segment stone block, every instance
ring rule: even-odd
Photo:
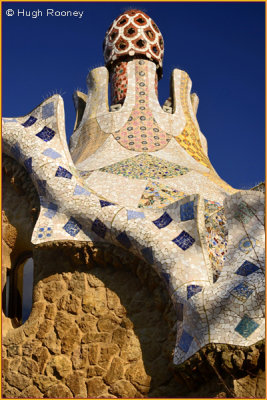
[[[95,378],[90,378],[87,383],[87,395],[89,398],[93,397],[99,397],[104,394],[107,390],[107,388],[103,381],[104,380],[100,377],[93,377]]]
[[[105,382],[110,385],[115,382],[124,378],[124,367],[123,363],[121,359],[117,357],[113,357],[115,358],[113,359],[106,375],[104,378]]]
[[[6,374],[6,380],[9,384],[9,385],[14,387],[17,389],[22,390],[31,385],[31,379],[19,373],[10,371],[10,372]]]
[[[121,349],[121,353],[120,355],[123,360],[128,361],[132,361],[137,360],[142,357],[142,352],[139,341],[135,335],[133,335],[122,345]]]
[[[57,380],[55,377],[51,376],[47,376],[39,374],[39,375],[34,376],[33,380],[34,380],[35,385],[44,393],[45,392],[51,387],[56,384]]]
[[[144,366],[143,360],[139,360],[139,361],[130,364],[126,371],[125,376],[138,390],[144,391],[144,387],[146,387],[148,391],[150,386],[151,378],[146,372]]]
[[[4,376],[10,369],[10,360],[6,358],[3,358],[2,361],[2,372]]]
[[[91,315],[88,314],[81,317],[79,318],[77,322],[80,329],[83,333],[85,333],[89,331],[92,332],[97,332],[96,324],[97,322],[97,318]]]
[[[61,383],[59,383],[48,389],[49,390],[45,393],[45,397],[52,398],[73,398],[73,396],[71,392],[68,387]]]
[[[97,364],[99,358],[100,350],[100,345],[98,344],[93,343],[88,345],[88,358],[90,365],[94,365]]]
[[[45,347],[40,347],[32,354],[32,358],[38,363],[40,373],[43,373],[46,367],[47,362],[48,362],[51,357],[51,356],[47,348]]]
[[[106,291],[106,289],[102,287],[98,287],[94,289],[90,289],[87,293],[84,294],[82,301],[82,307],[83,311],[87,313],[91,313],[96,316],[99,316],[105,313],[107,308]]]
[[[65,294],[59,299],[58,304],[58,309],[67,311],[68,312],[74,314],[78,314],[80,310],[81,304],[81,300],[76,296],[72,294]]]
[[[14,357],[20,355],[22,355],[22,349],[20,345],[11,345],[7,347],[7,356],[10,357]]]
[[[112,344],[102,344],[100,349],[99,364],[101,366],[100,362],[101,363],[110,362],[111,360],[114,356],[119,354],[119,348],[116,344],[110,343]]]
[[[23,357],[18,371],[24,375],[28,377],[32,377],[39,373],[39,367],[37,363],[33,360],[29,358]]]
[[[44,345],[48,348],[51,353],[56,354],[60,354],[61,352],[61,342],[59,338],[58,340],[56,333],[53,331],[51,331],[49,335],[43,339],[43,345]]]
[[[137,391],[133,385],[128,381],[124,380],[120,380],[111,385],[110,389],[111,393],[121,398],[135,398],[137,393]]]
[[[79,372],[74,372],[74,373],[70,375],[66,378],[65,383],[71,391],[76,399],[78,397],[82,398],[86,398],[87,396],[87,390],[83,374],[82,374]]]
[[[111,314],[105,314],[104,316],[100,317],[98,321],[97,326],[100,332],[111,332],[118,328],[120,322],[115,316],[110,313]]]
[[[87,366],[88,366],[88,345],[82,345],[80,348],[80,345],[79,345],[74,348],[73,353],[71,357],[71,359],[73,366],[74,369],[77,370],[84,368]]]
[[[22,352],[23,356],[30,357],[35,350],[40,346],[40,341],[38,340],[30,340],[26,342],[25,342],[22,347]]]
[[[49,333],[53,328],[54,325],[52,321],[48,320],[43,320],[45,321],[40,324],[36,337],[39,339],[44,339]]]
[[[87,289],[87,283],[85,274],[77,271],[78,272],[73,273],[68,285],[68,288],[72,293],[80,298],[83,296]]]
[[[90,287],[94,288],[99,287],[103,287],[105,286],[103,282],[97,277],[94,275],[90,273],[91,274],[87,274],[87,280]]]
[[[111,337],[112,337],[111,333],[107,332],[93,332],[89,332],[82,337],[82,343],[100,342],[103,343],[110,343],[111,341]]]
[[[102,375],[106,374],[106,370],[105,369],[100,367],[97,365],[93,366],[89,366],[87,369],[87,377],[90,378],[96,376],[104,376]]]
[[[9,385],[8,384],[7,382],[3,382],[2,385],[2,393],[3,397],[8,398],[18,398],[21,392],[17,389],[16,388]]]
[[[106,290],[107,296],[107,304],[109,309],[114,311],[117,316],[121,317],[127,314],[126,313],[125,307],[122,306],[120,299],[116,293],[107,288]]]
[[[64,282],[65,281],[54,281],[54,280],[45,284],[43,290],[43,295],[46,300],[52,303],[54,302],[63,295],[66,290],[66,286]]]
[[[81,334],[77,326],[75,325],[68,329],[64,337],[62,338],[61,343],[61,347],[62,353],[69,354],[72,352],[77,343],[80,343],[81,338]]]
[[[11,330],[4,336],[2,340],[2,344],[7,346],[11,345],[15,345],[22,344],[25,340],[25,335],[23,331],[23,327],[20,327],[15,330]]]
[[[21,357],[19,356],[16,357],[11,359],[10,358],[9,368],[10,366],[10,371],[14,372],[18,371],[18,369],[20,365],[21,361]]]
[[[124,345],[124,343],[126,343],[128,339],[127,331],[124,329],[120,327],[116,329],[115,329],[112,336],[112,342],[116,344],[120,347]]]
[[[46,372],[48,376],[58,376],[62,378],[63,378],[70,374],[72,370],[72,364],[68,357],[67,357],[63,355],[57,355],[52,358],[48,363],[46,368]]]
[[[46,307],[45,314],[45,318],[51,320],[53,320],[55,317],[57,312],[57,308],[55,304],[48,304]]]
[[[31,385],[23,390],[19,397],[20,398],[43,398],[43,394],[38,390],[36,386]]]
[[[73,316],[63,311],[58,311],[55,320],[55,328],[60,339],[62,339],[66,334],[67,330],[75,326]]]

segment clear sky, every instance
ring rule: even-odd
[[[193,83],[192,91],[197,93],[200,99],[200,103],[197,115],[201,130],[207,138],[210,160],[221,177],[236,188],[248,189],[264,179],[265,149],[265,4],[253,2],[249,3],[222,3],[114,2],[41,2],[8,2],[2,3],[3,37],[3,91],[2,96],[4,117],[22,116],[28,113],[50,95],[57,93],[62,95],[65,105],[66,128],[67,138],[72,134],[75,118],[72,95],[76,88],[86,92],[86,77],[89,70],[104,65],[102,45],[106,30],[114,19],[123,11],[130,8],[141,9],[154,19],[163,35],[165,47],[163,66],[163,78],[159,84],[159,98],[161,105],[169,95],[169,83],[172,70],[178,68],[187,71]],[[83,11],[83,17],[46,16],[46,9],[57,11]],[[38,18],[27,17],[25,12],[41,10]],[[7,9],[15,11],[13,16],[6,16]]]

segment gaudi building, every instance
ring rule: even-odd
[[[3,394],[7,397],[53,398],[182,397],[224,397],[249,397],[242,389],[248,384],[253,396],[264,397],[260,384],[264,362],[263,350],[264,328],[264,195],[260,190],[237,191],[221,179],[212,166],[207,153],[207,142],[197,122],[198,96],[190,93],[191,81],[186,71],[175,69],[172,74],[170,96],[162,107],[159,103],[157,93],[158,80],[162,78],[164,42],[158,27],[148,15],[138,10],[130,10],[119,16],[109,27],[103,43],[105,66],[92,70],[87,77],[88,95],[77,91],[73,97],[77,114],[69,149],[65,134],[63,99],[58,94],[50,97],[25,116],[3,119],[3,342]],[[25,317],[24,297],[32,289],[25,286],[25,269],[30,259],[34,269],[31,313]],[[111,105],[107,99],[110,90]]]

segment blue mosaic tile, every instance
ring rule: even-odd
[[[46,180],[37,180],[38,190],[40,196],[45,196],[46,194],[46,182],[47,184]]]
[[[239,250],[246,254],[250,252],[255,246],[256,245],[256,241],[253,237],[249,236],[251,237],[245,236],[247,237],[242,238],[239,243]]]
[[[52,235],[52,228],[48,227],[47,230],[46,236],[49,237],[53,236]]]
[[[47,211],[43,214],[48,218],[51,219],[56,215],[58,208],[59,207],[55,204],[51,202],[50,202],[47,207]]]
[[[38,238],[51,237],[52,235],[52,228],[50,227],[46,227],[44,228],[39,228]]]
[[[231,293],[239,300],[243,302],[245,302],[250,296],[253,292],[253,289],[249,287],[249,286],[246,282],[242,282],[233,289]]]
[[[183,352],[187,353],[190,347],[193,340],[193,337],[184,330],[183,331],[180,340],[178,344],[178,346]]]
[[[55,135],[55,131],[45,126],[36,136],[43,140],[43,141],[48,142],[52,140]]]
[[[130,245],[132,245],[130,240],[126,233],[127,232],[123,232],[119,234],[116,238],[122,245],[128,249],[132,246]]]
[[[153,264],[154,261],[152,248],[150,247],[146,247],[141,250],[141,252],[143,255],[145,259],[149,264]]]
[[[32,157],[29,158],[24,161],[24,165],[29,174],[33,173],[32,172]]]
[[[172,219],[167,212],[164,212],[164,214],[156,220],[155,221],[151,221],[160,229],[161,229],[165,227],[171,223],[172,221]]]
[[[11,119],[7,118],[3,118],[3,122],[6,123],[17,123],[18,122],[17,119],[13,118]]]
[[[99,236],[104,239],[107,229],[106,225],[101,221],[97,218],[96,218],[93,223],[92,226],[92,231],[96,233]]]
[[[247,338],[258,328],[259,324],[257,323],[252,319],[246,315],[244,315],[244,316],[237,326],[236,325],[235,331],[245,338]]]
[[[192,201],[181,205],[180,208],[180,215],[181,221],[185,221],[194,219],[194,201]]]
[[[234,273],[243,276],[247,276],[253,273],[258,270],[259,270],[259,267],[252,263],[248,261],[246,261],[237,269],[238,270]]]
[[[91,194],[90,192],[77,184],[74,190],[74,193],[72,194],[77,195],[81,195],[90,196]]]
[[[108,206],[114,205],[115,204],[108,201],[100,200],[101,209],[102,208]]]
[[[177,320],[179,321],[183,321],[183,309],[184,305],[181,303],[177,303],[175,307],[176,308],[176,312]]]
[[[196,294],[202,291],[202,287],[198,285],[188,285],[187,288],[187,299],[189,299]]]
[[[70,179],[72,178],[72,174],[67,170],[64,168],[60,166],[59,166],[56,172],[55,176],[57,177],[61,177],[65,178]]]
[[[21,125],[25,127],[29,127],[33,125],[37,120],[38,119],[32,116],[30,116],[25,122],[21,124]]]
[[[67,223],[63,226],[63,228],[67,233],[73,237],[75,237],[79,232],[82,228],[82,226],[75,218],[71,217]]]
[[[161,274],[161,275],[164,280],[167,284],[168,285],[169,285],[170,279],[170,274],[164,272],[162,273]]]
[[[44,208],[48,208],[49,202],[50,201],[47,201],[42,195],[40,198],[40,203]]]
[[[62,157],[60,153],[57,152],[51,148],[47,148],[49,149],[45,149],[42,153],[44,155],[50,158],[55,159]]]
[[[54,104],[55,103],[51,102],[43,106],[42,107],[42,119],[45,119],[50,117],[54,115]]]
[[[21,150],[19,144],[20,143],[16,143],[11,147],[10,152],[16,160],[19,160],[21,156]]]
[[[186,250],[190,247],[192,246],[195,241],[195,239],[190,236],[187,232],[183,231],[182,231],[177,237],[172,240],[175,244],[181,248],[181,249]]]
[[[135,211],[131,210],[127,210],[127,218],[128,220],[141,218],[145,218],[145,214],[142,212]]]

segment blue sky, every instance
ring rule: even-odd
[[[171,73],[174,68],[185,70],[189,75],[193,83],[192,91],[197,93],[200,99],[200,103],[197,115],[201,130],[208,140],[209,156],[214,167],[221,177],[236,188],[248,189],[264,179],[265,149],[265,3],[227,3],[109,2],[52,2],[42,3],[9,2],[2,3],[3,37],[3,73],[2,112],[5,117],[21,116],[28,113],[50,95],[60,92],[65,102],[66,131],[68,140],[73,130],[75,116],[72,95],[76,88],[86,92],[86,76],[90,69],[103,65],[102,44],[105,33],[111,22],[125,9],[136,8],[143,10],[154,19],[163,35],[165,47],[163,66],[163,78],[159,84],[159,98],[161,105],[169,95],[169,85]],[[62,11],[73,10],[83,11],[83,18],[46,16],[46,8]],[[17,9],[28,11],[40,10],[44,14],[36,18],[17,16]],[[6,16],[6,9],[14,9],[14,16]]]

